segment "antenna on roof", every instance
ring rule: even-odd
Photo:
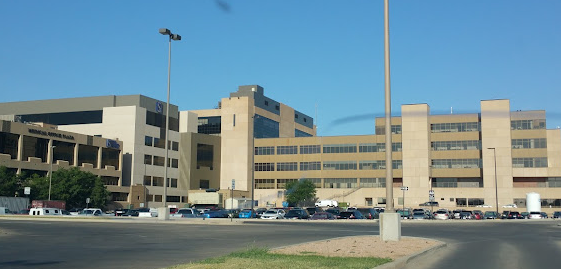
[[[453,114],[453,107],[451,107],[451,109],[450,112],[451,110],[450,114]]]

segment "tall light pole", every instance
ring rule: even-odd
[[[51,193],[52,179],[53,167],[54,153],[54,149],[56,146],[51,145],[50,148],[50,163],[49,180],[49,185],[48,200],[51,201]]]
[[[385,139],[386,161],[386,206],[385,211],[390,213],[395,212],[393,198],[393,175],[392,152],[392,144],[391,121],[391,97],[390,74],[390,59],[389,36],[389,0],[384,0],[384,35],[385,81]]]
[[[493,150],[494,160],[494,168],[495,186],[495,190],[496,196],[495,198],[496,202],[496,206],[497,214],[499,213],[498,200],[498,188],[497,173],[497,169],[496,160],[497,162],[496,155],[496,148],[487,148]]]
[[[173,40],[177,41],[181,40],[181,36],[177,34],[172,34],[170,30],[166,28],[160,28],[159,31],[160,34],[169,36],[168,64],[167,99],[166,107],[165,136],[165,146],[164,175],[164,190],[163,197],[162,202],[163,200],[163,207],[166,207],[167,199],[167,189],[168,179],[167,175],[168,159],[169,129],[169,117],[170,95],[170,83],[171,61],[171,41]]]

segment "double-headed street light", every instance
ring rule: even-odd
[[[166,28],[160,28],[159,31],[160,34],[169,36],[168,64],[168,79],[167,94],[166,115],[166,119],[165,123],[166,127],[165,134],[165,145],[164,174],[164,185],[163,202],[163,206],[166,207],[167,199],[167,188],[168,180],[167,173],[168,161],[169,127],[169,117],[170,95],[170,82],[171,60],[171,40],[179,41],[181,40],[181,36],[177,34],[172,34],[170,30]]]

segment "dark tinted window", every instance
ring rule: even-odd
[[[21,115],[21,120],[24,122],[40,122],[52,124],[57,125],[82,124],[102,123],[103,110],[97,110],[95,111],[66,112],[58,113],[32,114],[33,115]]]

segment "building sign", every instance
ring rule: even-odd
[[[163,113],[163,106],[162,102],[156,102],[156,112],[159,113]]]
[[[28,131],[29,133],[39,135],[52,137],[65,139],[69,140],[73,140],[75,139],[73,135],[64,134],[48,131],[41,130],[37,129],[33,129],[29,128]]]
[[[120,149],[120,146],[117,141],[109,139],[107,139],[106,142],[106,147],[109,148]]]

